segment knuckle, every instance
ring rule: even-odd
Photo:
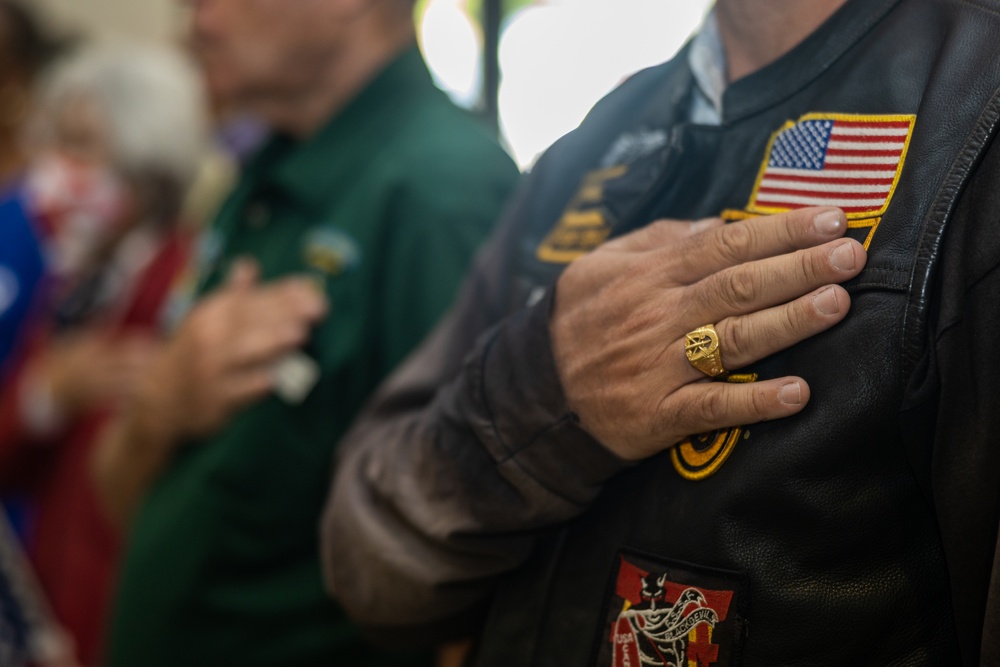
[[[690,228],[688,223],[670,219],[658,219],[643,228],[641,238],[643,247],[649,250],[654,250],[673,245],[688,237]]]
[[[666,434],[679,434],[682,438],[686,429],[684,425],[692,422],[692,418],[696,416],[690,406],[685,404],[678,405],[673,394],[665,394],[659,398],[652,410],[647,412],[648,418],[645,428],[645,436],[652,441],[660,440]]]
[[[575,293],[578,289],[588,290],[592,284],[595,276],[604,277],[605,271],[602,266],[603,255],[597,253],[601,253],[599,249],[593,253],[581,257],[571,262],[563,272],[557,282],[557,291],[561,294],[566,292]]]
[[[808,328],[809,323],[814,317],[814,309],[804,306],[798,302],[780,308],[778,312],[778,326],[782,328],[775,333],[774,338],[781,340],[797,337],[800,333]]]
[[[813,284],[817,282],[824,273],[824,268],[830,263],[822,257],[822,253],[814,250],[812,251],[804,251],[799,253],[799,275],[802,282],[806,284]]]
[[[723,258],[732,263],[741,262],[754,242],[754,233],[748,224],[737,222],[725,226],[722,230],[719,239],[718,251]]]
[[[722,291],[723,297],[729,305],[739,310],[743,309],[755,302],[757,293],[757,288],[755,276],[753,270],[746,267],[741,268],[727,272],[723,281]]]
[[[757,387],[750,385],[746,393],[747,413],[752,416],[755,421],[762,421],[768,418],[771,410],[771,401],[765,389],[761,387]]]
[[[726,416],[729,412],[729,403],[724,393],[715,385],[711,385],[711,390],[704,392],[700,405],[700,420],[704,421],[708,423],[722,425]]]
[[[779,214],[775,216],[775,223],[772,227],[773,233],[777,236],[779,240],[790,246],[798,246],[807,239],[805,220],[803,210],[796,210],[790,212]]]
[[[665,241],[670,240],[674,233],[677,223],[666,219],[658,219],[645,228],[648,238],[652,245],[659,245]]]
[[[726,358],[725,362],[731,364],[746,357],[750,348],[752,335],[752,327],[748,320],[744,318],[736,318],[728,322],[724,336],[719,336],[724,340],[723,349],[723,353]]]

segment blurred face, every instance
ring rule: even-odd
[[[98,106],[85,97],[66,99],[52,120],[51,134],[36,142],[25,177],[25,184],[32,210],[46,219],[53,231],[47,241],[51,266],[56,276],[67,277],[77,274],[91,259],[94,252],[110,238],[116,237],[137,221],[134,198],[128,182],[113,168],[103,116]]]
[[[202,65],[213,96],[221,103],[254,103],[294,95],[307,90],[336,56],[346,30],[347,14],[357,8],[359,0],[187,0],[192,10],[192,35],[195,51]]]

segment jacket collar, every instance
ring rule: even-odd
[[[772,64],[730,85],[723,95],[723,123],[728,124],[739,121],[779,104],[799,91],[819,77],[845,54],[902,0],[849,0],[843,7],[801,43]]]

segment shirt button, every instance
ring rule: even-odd
[[[258,202],[249,206],[246,212],[246,220],[249,227],[256,229],[260,229],[266,226],[270,221],[272,213],[269,207],[265,203]]]

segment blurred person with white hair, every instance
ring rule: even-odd
[[[27,494],[34,506],[35,518],[29,532],[29,554],[58,618],[75,638],[79,662],[86,666],[99,664],[108,598],[116,572],[120,543],[116,529],[107,519],[91,481],[91,454],[103,426],[129,397],[156,350],[167,297],[187,262],[189,239],[179,220],[183,196],[196,170],[204,141],[203,102],[198,78],[179,56],[154,49],[124,48],[85,51],[57,65],[41,89],[26,141],[30,159],[21,190],[25,205],[41,236],[47,270],[41,293],[35,295],[31,321],[9,363],[0,401],[0,489]]]

